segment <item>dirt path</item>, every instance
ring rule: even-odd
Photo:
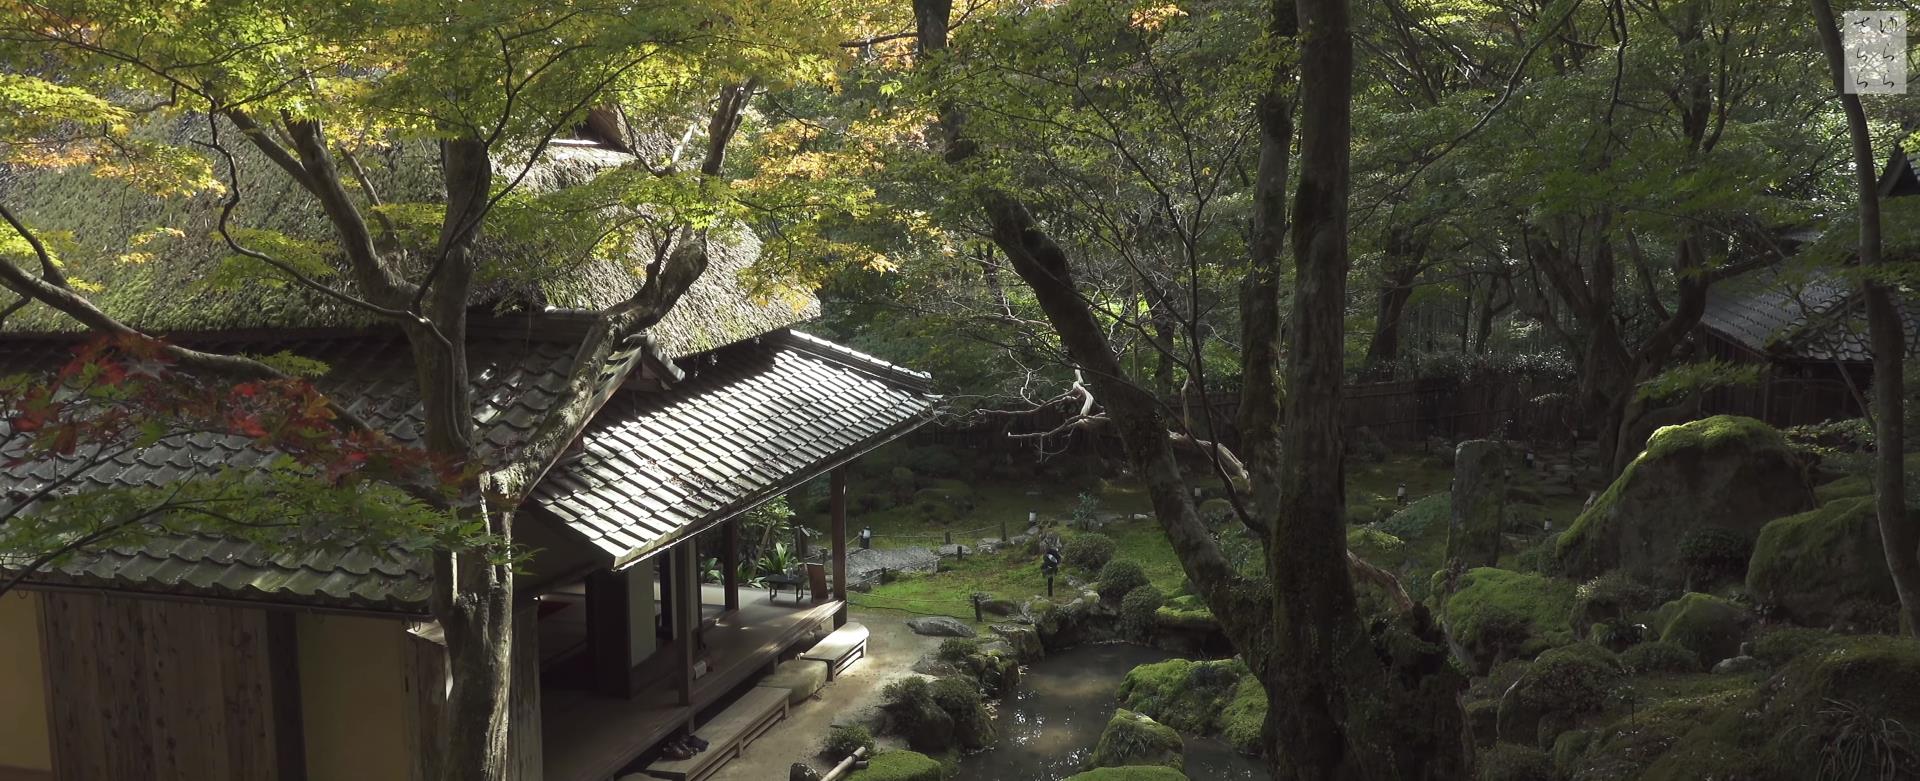
[[[734,760],[712,777],[712,781],[786,781],[791,763],[802,760],[825,772],[826,766],[816,755],[831,725],[861,722],[878,704],[879,691],[887,683],[908,674],[919,658],[936,647],[941,639],[916,635],[903,624],[912,614],[854,607],[849,618],[868,627],[870,634],[867,657],[807,701],[791,709],[788,717],[753,743],[746,755]]]

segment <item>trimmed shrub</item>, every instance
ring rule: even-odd
[[[1128,560],[1116,559],[1108,562],[1100,568],[1097,578],[1099,595],[1105,600],[1111,602],[1120,600],[1127,594],[1140,587],[1148,584],[1148,579],[1142,567],[1138,563]]]
[[[1653,588],[1637,582],[1621,571],[1615,570],[1596,577],[1577,587],[1570,622],[1575,631],[1582,632],[1594,624],[1625,624],[1632,616],[1655,607],[1663,601],[1659,592]]]
[[[1479,768],[1477,778],[1481,781],[1554,781],[1555,777],[1552,761],[1546,753],[1538,749],[1509,743],[1500,743],[1478,756]]]
[[[937,753],[946,751],[953,745],[955,726],[954,719],[934,699],[932,687],[925,678],[910,676],[888,684],[882,691],[882,707],[889,717],[890,731],[907,739],[910,746],[917,750]]]
[[[1428,496],[1412,502],[1408,506],[1397,511],[1386,520],[1376,525],[1377,530],[1404,540],[1422,538],[1430,532],[1443,533],[1451,515],[1451,498],[1448,492]]]
[[[1149,584],[1138,587],[1129,592],[1122,598],[1120,606],[1120,623],[1122,631],[1132,638],[1143,641],[1149,639],[1155,624],[1155,614],[1164,602],[1164,598],[1158,588]]]
[[[1747,563],[1753,552],[1754,540],[1743,534],[1719,527],[1705,527],[1687,531],[1679,541],[1679,563],[1691,588],[1702,589],[1726,581],[1739,579],[1745,571]]]
[[[854,725],[837,725],[831,727],[822,749],[821,756],[833,761],[837,761],[853,754],[856,750],[864,748],[871,757],[874,747],[873,737],[865,727]]]
[[[1551,746],[1557,737],[1571,728],[1582,718],[1604,710],[1611,690],[1624,677],[1619,660],[1610,652],[1596,645],[1581,643],[1557,648],[1541,654],[1501,698],[1498,714],[1498,730],[1500,740],[1542,747]]]
[[[936,652],[936,658],[949,663],[958,664],[963,663],[978,649],[979,643],[978,638],[968,638],[953,637],[942,640]]]
[[[1632,646],[1620,654],[1620,662],[1628,671],[1636,674],[1655,673],[1684,673],[1701,672],[1703,665],[1700,656],[1692,650],[1674,643],[1659,641]]]
[[[997,738],[996,729],[985,705],[983,692],[978,682],[961,678],[940,678],[931,685],[931,694],[934,702],[953,719],[955,731],[955,742],[964,749],[984,748]]]
[[[1117,546],[1112,539],[1103,534],[1095,533],[1086,533],[1074,536],[1066,541],[1061,552],[1064,563],[1090,573],[1098,572],[1112,559]]]
[[[1737,654],[1747,616],[1745,610],[1726,599],[1697,592],[1683,595],[1678,599],[1664,605],[1655,613],[1661,641],[1680,645],[1696,653],[1708,665]]]

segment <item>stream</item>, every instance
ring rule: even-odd
[[[1001,739],[995,747],[960,759],[957,781],[1058,781],[1081,771],[1117,705],[1116,692],[1126,673],[1137,665],[1163,661],[1172,655],[1156,649],[1131,645],[1096,645],[1050,654],[1026,670],[1015,698],[1001,702],[997,718]],[[1224,741],[1185,736],[1185,773],[1195,781],[1264,781],[1268,778],[1259,760],[1238,755]]]

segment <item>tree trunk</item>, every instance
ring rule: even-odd
[[[1249,516],[1250,525],[1271,527],[1270,515],[1278,509],[1280,418],[1283,392],[1279,384],[1283,329],[1280,308],[1280,282],[1288,229],[1287,214],[1290,158],[1293,140],[1293,75],[1290,65],[1276,64],[1270,73],[1267,88],[1257,106],[1259,155],[1254,186],[1249,266],[1241,285],[1242,385],[1237,424],[1241,456],[1249,477],[1249,492],[1243,509]],[[1297,14],[1292,0],[1274,0],[1269,7],[1269,31],[1275,42],[1297,37]]]
[[[449,781],[504,781],[506,775],[512,621],[512,568],[491,563],[481,553],[436,556],[434,571],[434,612],[444,631],[451,682],[444,724],[446,744],[441,775]],[[484,143],[459,138],[443,144],[443,173],[449,201],[439,244],[440,257],[423,285],[421,309],[433,326],[412,325],[407,328],[426,419],[425,444],[429,451],[460,465],[474,458],[475,430],[466,344],[466,314],[473,278],[472,251],[479,236],[479,213],[491,185],[491,166]],[[484,521],[490,533],[511,542],[511,509],[489,507],[481,477],[465,480],[456,511]]]
[[[1301,128],[1299,175],[1291,228],[1297,268],[1291,346],[1287,359],[1288,392],[1280,452],[1281,495],[1267,561],[1274,588],[1272,663],[1264,680],[1270,701],[1269,724],[1276,750],[1268,762],[1276,780],[1462,778],[1467,772],[1462,714],[1457,701],[1461,681],[1446,660],[1445,645],[1423,609],[1415,607],[1405,622],[1427,650],[1382,664],[1373,639],[1364,631],[1347,562],[1341,398],[1343,376],[1351,132],[1352,41],[1347,0],[1298,0]]]
[[[1372,651],[1361,630],[1353,585],[1345,566],[1344,467],[1341,417],[1350,143],[1351,38],[1346,0],[1298,0],[1301,117],[1300,165],[1291,229],[1296,269],[1290,349],[1286,357],[1287,391],[1280,451],[1280,500],[1267,568],[1275,589],[1270,719],[1278,749],[1269,761],[1277,781],[1363,778],[1364,753],[1348,733],[1349,706],[1372,692],[1358,689],[1353,660],[1366,660]]]
[[[1908,631],[1920,636],[1920,533],[1906,507],[1904,460],[1904,328],[1892,294],[1881,281],[1869,276],[1865,291],[1874,372],[1872,408],[1876,450],[1876,512],[1887,565],[1896,587]],[[1851,143],[1860,222],[1859,257],[1861,265],[1871,273],[1881,265],[1882,238],[1879,196],[1870,131],[1859,96],[1846,92],[1842,43],[1829,0],[1810,0],[1818,31],[1846,117]]]
[[[1424,242],[1415,239],[1410,229],[1397,227],[1389,231],[1384,254],[1386,263],[1378,293],[1377,317],[1364,362],[1365,370],[1370,378],[1392,379],[1392,363],[1398,358],[1401,328],[1406,306],[1414,289],[1414,283],[1424,268]]]

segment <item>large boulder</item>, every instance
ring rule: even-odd
[[[1184,744],[1179,734],[1172,728],[1143,715],[1122,708],[1117,710],[1103,731],[1089,760],[1090,767],[1118,767],[1142,765],[1159,765],[1177,769],[1183,766]]]
[[[1547,649],[1573,640],[1568,621],[1576,593],[1572,583],[1541,575],[1484,567],[1464,572],[1455,591],[1443,605],[1442,617],[1448,634],[1462,658],[1476,674],[1483,674],[1502,660],[1530,658]]]
[[[1719,530],[1751,542],[1768,521],[1812,509],[1814,500],[1807,472],[1779,432],[1759,421],[1738,416],[1719,416],[1661,429],[1648,439],[1647,447],[1558,540],[1555,553],[1564,572],[1585,579],[1617,567],[1640,579],[1671,579],[1678,568],[1683,542],[1696,533]]]
[[[924,616],[908,619],[905,623],[910,630],[920,635],[940,637],[955,637],[970,638],[976,635],[975,630],[966,623],[954,618],[943,616]]]
[[[1471,440],[1459,444],[1456,450],[1446,554],[1447,560],[1466,568],[1495,565],[1499,557],[1507,500],[1508,474],[1511,462],[1506,445],[1490,440]]]
[[[1122,706],[1188,734],[1218,736],[1246,755],[1263,753],[1262,731],[1268,704],[1264,688],[1239,659],[1200,661],[1177,658],[1136,667],[1127,674],[1118,691]]]
[[[1014,623],[1001,623],[988,626],[991,631],[1007,643],[1021,662],[1032,662],[1044,657],[1045,649],[1037,629],[1030,625]]]
[[[1691,651],[1709,665],[1739,654],[1742,639],[1749,617],[1744,609],[1728,600],[1703,593],[1688,593],[1658,608],[1654,616],[1661,642],[1676,645]]]
[[[1503,741],[1546,748],[1551,747],[1558,736],[1574,727],[1581,719],[1604,711],[1611,691],[1625,675],[1620,663],[1612,653],[1597,645],[1582,643],[1557,648],[1542,654],[1501,697],[1497,717],[1498,738]]]
[[[1897,596],[1885,562],[1872,495],[1834,500],[1813,511],[1776,519],[1762,528],[1747,570],[1747,589],[1762,604],[1774,607],[1781,616],[1802,624],[1822,626],[1851,619],[1861,608],[1897,605]]]

